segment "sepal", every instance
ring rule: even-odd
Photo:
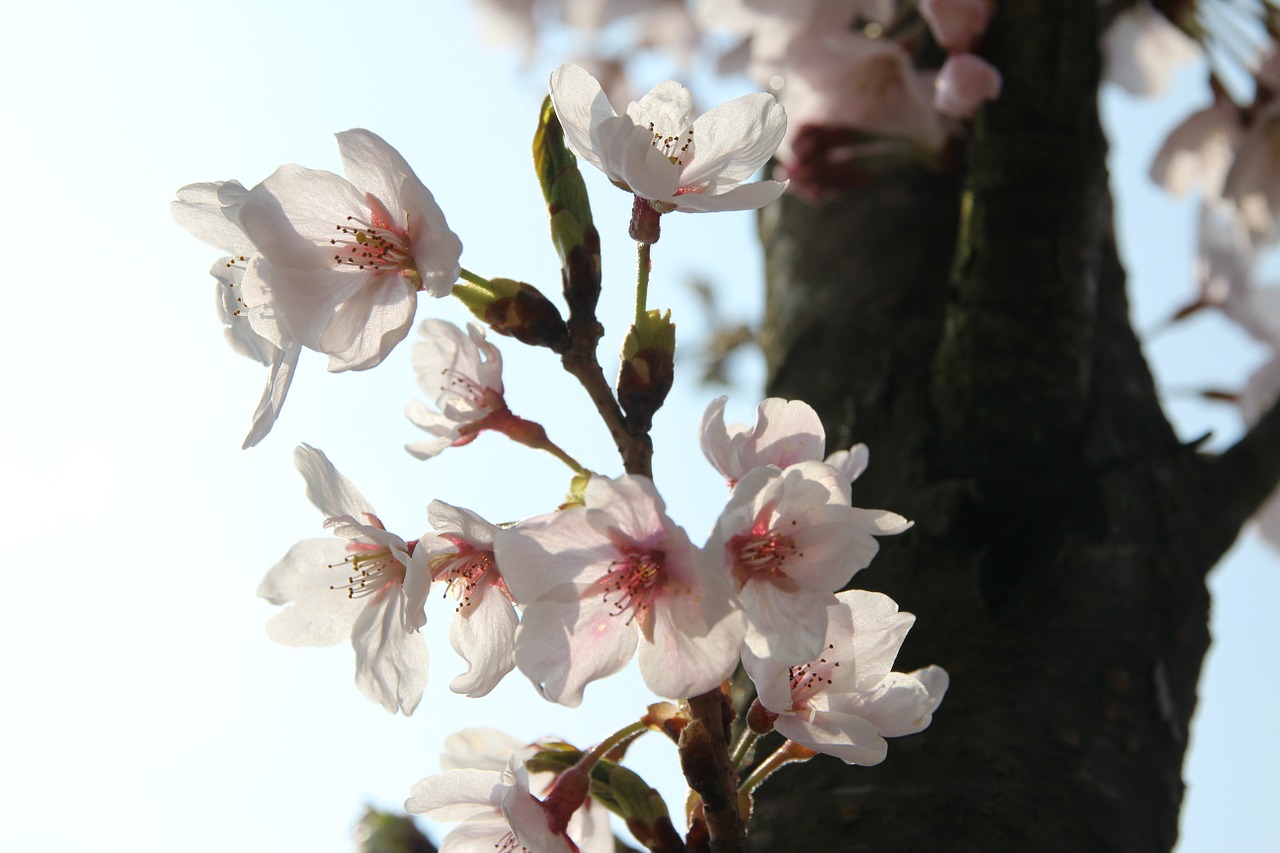
[[[670,311],[649,310],[629,330],[622,346],[620,370],[617,389],[619,402],[625,414],[629,429],[645,432],[650,428],[653,414],[661,407],[672,386],[674,375],[675,326],[670,319]]]

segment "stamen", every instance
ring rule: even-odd
[[[459,601],[455,612],[459,612],[471,606],[471,596],[481,585],[481,579],[494,566],[493,551],[477,551],[467,546],[457,553],[438,556],[429,563],[429,570],[433,580],[445,582],[444,595],[452,595]]]
[[[638,616],[643,622],[655,595],[666,582],[663,570],[665,555],[662,551],[648,552],[624,546],[622,558],[611,562],[609,571],[596,584],[602,591],[603,600],[614,608],[613,616],[627,612],[626,624],[630,625]]]
[[[337,568],[350,567],[353,572],[344,583],[329,586],[331,590],[346,590],[349,598],[353,599],[360,598],[377,593],[389,584],[403,578],[403,566],[391,554],[390,550],[385,548],[377,548],[353,542],[348,546],[351,551],[342,563],[330,564],[328,568]]]
[[[376,272],[405,272],[413,269],[413,258],[409,250],[408,235],[392,227],[387,227],[374,216],[374,223],[366,223],[353,216],[347,216],[348,225],[335,225],[337,235],[329,241],[336,249],[333,259],[339,267],[345,265],[354,266],[358,269]]]

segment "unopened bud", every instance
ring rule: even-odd
[[[637,432],[645,432],[650,428],[653,414],[661,407],[673,384],[674,372],[675,326],[670,319],[670,311],[649,310],[629,330],[622,346],[621,364],[617,387],[619,402],[625,414],[628,428]]]
[[[525,344],[548,347],[556,352],[563,352],[569,348],[569,337],[567,327],[557,307],[532,285],[503,278],[493,278],[482,284],[470,282],[454,285],[453,292],[474,315],[490,326],[495,332],[513,337]]]
[[[574,155],[564,143],[563,130],[548,96],[544,101],[532,146],[536,171],[549,214],[552,240],[561,259],[564,292],[571,316],[593,317],[601,286],[601,263],[599,234],[594,226],[587,191]]]

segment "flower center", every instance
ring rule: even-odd
[[[413,269],[413,260],[408,248],[409,243],[407,235],[385,223],[379,225],[381,218],[375,212],[372,223],[365,223],[353,216],[347,216],[348,224],[334,226],[339,235],[329,241],[335,248],[334,260],[338,267],[349,266],[376,273],[409,271]]]
[[[627,625],[637,618],[644,624],[654,597],[665,584],[663,569],[665,554],[661,551],[643,551],[633,546],[623,546],[621,558],[612,562],[608,571],[596,584],[602,590],[603,600],[614,608],[613,616],[627,613]]]
[[[687,129],[681,133],[674,135],[666,135],[656,130],[653,122],[648,122],[648,129],[652,135],[651,145],[663,153],[673,165],[684,167],[686,159],[692,157],[693,139],[693,132],[692,128]]]
[[[816,694],[821,692],[833,683],[834,669],[840,666],[839,661],[830,661],[825,657],[821,657],[817,660],[806,664],[789,667],[790,687],[792,701],[790,709],[784,713],[794,714],[806,712],[811,720],[814,712],[806,706],[808,701]],[[828,653],[835,648],[829,643],[827,647]]]
[[[352,573],[344,583],[329,586],[333,590],[346,590],[349,598],[354,599],[376,594],[390,584],[403,579],[404,567],[391,553],[390,549],[369,543],[352,542],[347,545],[348,554],[342,563],[332,564],[330,568],[349,567]]]
[[[765,521],[759,519],[753,527],[750,534],[741,534],[730,539],[730,545],[736,555],[734,570],[735,578],[744,583],[752,580],[781,581],[789,578],[784,565],[788,557],[803,556],[792,538],[770,529]],[[790,524],[795,526],[797,522],[793,519]]]
[[[445,595],[453,595],[458,601],[456,611],[460,612],[471,605],[470,596],[480,587],[483,577],[494,565],[492,550],[479,551],[467,546],[461,546],[458,553],[438,556],[429,563],[429,570],[433,581],[441,581],[445,583]]]

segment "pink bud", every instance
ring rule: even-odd
[[[981,58],[969,53],[959,53],[950,56],[939,71],[935,84],[934,104],[940,112],[958,118],[967,119],[972,117],[983,103],[995,99],[1001,90],[1002,81],[1000,73],[991,65]]]
[[[920,6],[920,12],[940,46],[950,52],[965,52],[970,50],[977,38],[986,32],[990,16],[990,0],[923,0]]]

